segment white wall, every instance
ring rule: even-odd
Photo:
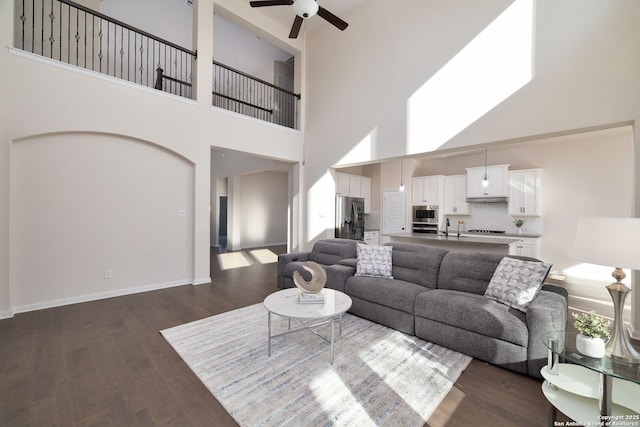
[[[236,175],[240,175],[253,172],[278,169],[283,170],[287,168],[289,163],[279,160],[271,158],[252,155],[245,152],[240,152],[233,150],[227,150],[216,148],[211,149],[211,171],[212,177],[221,178]]]
[[[488,152],[488,164],[510,164],[513,170],[539,167],[543,169],[542,190],[543,218],[526,218],[524,230],[543,225],[543,234],[540,239],[542,260],[553,264],[552,268],[553,278],[566,287],[574,302],[586,297],[592,307],[595,301],[606,302],[598,307],[598,314],[613,317],[613,311],[605,285],[611,282],[611,268],[585,264],[572,259],[569,253],[574,241],[577,222],[580,216],[600,216],[627,217],[633,215],[633,198],[628,195],[635,193],[634,184],[633,135],[631,126],[537,140],[524,143],[489,147]],[[471,150],[467,153],[424,159],[416,165],[413,176],[441,174],[448,175],[464,173],[466,167],[482,166],[484,162],[484,150]],[[515,232],[506,204],[470,204],[471,216],[449,216],[453,224],[458,220],[465,220],[465,229],[476,228],[493,228]],[[382,163],[382,170],[397,171],[397,160]],[[478,226],[478,219],[492,224],[486,227]],[[390,186],[398,180],[390,171]],[[632,298],[627,298],[627,304],[633,306]],[[405,170],[409,161],[405,160]]]
[[[624,122],[633,124],[640,115],[640,26],[640,3],[634,0],[601,1],[597,0],[491,0],[486,2],[419,0],[405,0],[402,8],[390,8],[385,0],[368,0],[365,5],[342,17],[351,24],[343,33],[327,27],[308,36],[304,53],[295,57],[304,73],[298,82],[304,95],[305,164],[301,169],[301,216],[305,222],[297,230],[305,248],[332,228],[333,187],[327,168],[334,165],[367,162],[413,153],[537,137]],[[211,111],[204,94],[199,102],[188,102],[45,64],[4,50],[0,50],[0,119],[0,170],[3,174],[0,195],[3,201],[9,199],[10,140],[52,132],[87,131],[108,132],[149,141],[180,154],[195,164],[194,262],[197,277],[208,268],[209,240],[210,146],[215,145],[296,162],[302,158],[301,135],[218,111]],[[278,42],[300,52],[304,42],[285,40],[288,30],[238,0],[218,0],[215,9],[234,13],[272,36]],[[0,313],[8,311],[9,263],[12,249],[5,243],[0,244]],[[489,44],[499,54],[491,57],[482,48],[484,29],[489,28],[501,35],[510,22],[523,38],[497,37],[502,41],[518,45]],[[13,27],[13,2],[0,2],[0,41],[3,47],[11,46]],[[492,88],[488,73],[494,70],[499,77],[518,76],[510,85],[493,88],[502,98],[488,97],[475,89]],[[0,237],[10,235],[8,208],[0,208]],[[635,164],[640,165],[640,136],[634,132]],[[203,57],[212,56],[212,48],[204,44],[198,49]],[[480,51],[475,63],[466,52],[475,52]],[[456,101],[450,106],[443,102],[448,95]],[[640,198],[628,194],[640,210]],[[447,85],[443,79],[451,75],[455,77]],[[199,28],[198,34],[207,34],[207,28]],[[489,25],[498,18],[499,26]]]
[[[177,0],[100,0],[99,11],[109,16],[188,49],[192,49],[193,44],[192,35],[192,7],[186,5],[185,1]]]
[[[10,302],[9,276],[10,272],[10,266],[9,223],[9,204],[8,202],[10,193],[9,189],[10,177],[10,146],[7,142],[10,136],[9,128],[0,121],[0,166],[0,318],[10,317],[12,314]],[[0,26],[0,39],[5,45],[13,40],[13,25],[8,25],[7,20],[9,17],[13,17],[13,2],[5,1],[0,3],[0,17],[7,17],[0,21],[4,24]],[[2,96],[0,99],[0,118],[9,107],[8,97]],[[4,82],[8,77],[8,67],[4,66],[0,68],[0,82]]]
[[[218,61],[269,82],[273,82],[273,62],[286,60],[293,55],[273,46],[244,28],[217,14],[214,17],[214,58]]]
[[[193,278],[194,224],[194,164],[158,146],[116,136],[81,132],[37,136],[13,141],[12,147],[11,200],[11,304],[14,311],[25,311],[68,299],[75,300],[103,293],[109,295],[147,286],[171,285],[191,283]],[[112,279],[104,279],[105,270],[112,270]],[[184,218],[178,214],[184,210]]]
[[[192,49],[193,43],[192,6],[187,6],[183,0],[100,0],[100,12],[188,49]],[[270,82],[273,82],[273,62],[277,60],[282,61],[293,55],[273,45],[251,31],[232,22],[219,14],[214,14],[213,36],[214,58],[224,64]]]
[[[197,101],[188,100],[99,75],[11,49],[14,19],[13,2],[0,2],[0,64],[0,138],[0,198],[0,236],[6,236],[0,242],[0,316],[7,317],[18,307],[44,306],[84,299],[88,293],[96,297],[117,293],[132,286],[163,286],[180,278],[196,284],[209,282],[210,247],[211,147],[216,146],[296,163],[302,159],[302,136],[300,132],[265,123],[210,107],[211,96],[203,96]],[[55,290],[43,292],[47,301],[36,295],[48,282],[33,283],[31,274],[44,278],[49,272],[37,270],[39,265],[68,266],[69,253],[48,251],[46,261],[33,256],[17,244],[10,244],[10,232],[24,233],[17,222],[26,208],[18,203],[20,194],[38,201],[41,193],[34,194],[35,187],[21,188],[20,173],[14,167],[21,158],[20,142],[48,135],[67,135],[75,133],[109,135],[121,158],[140,159],[135,150],[139,143],[119,143],[123,141],[141,141],[171,153],[193,165],[192,188],[193,208],[186,210],[192,225],[189,236],[192,248],[185,253],[189,258],[188,277],[184,277],[184,270],[175,266],[170,273],[160,268],[161,276],[149,274],[138,276],[126,266],[113,268],[114,278],[88,283],[85,272],[77,277],[71,277]],[[212,31],[212,14],[210,20],[202,19],[198,31],[199,48],[202,57],[212,57],[211,37]],[[160,189],[157,183],[129,172],[129,185],[140,193],[157,194]],[[82,261],[101,276],[106,267],[104,254],[97,252]],[[29,220],[33,223],[51,225],[46,211],[31,208]],[[136,246],[121,244],[119,258],[139,259]],[[172,229],[177,214],[153,223],[156,228]],[[99,224],[108,224],[111,217],[106,211],[89,219]],[[65,200],[50,200],[50,209],[64,212]],[[274,24],[257,16],[254,23],[268,31]],[[99,205],[101,195],[96,193],[84,203],[90,206]],[[36,270],[25,275],[23,266],[28,265]],[[141,211],[133,216],[137,219],[147,211]],[[53,183],[64,175],[54,176]],[[15,180],[16,184],[9,188],[9,183]]]
[[[543,221],[542,259],[553,264],[553,271],[568,275],[570,280],[584,283],[584,277],[575,277],[572,271],[579,263],[569,257],[569,250],[575,236],[575,227],[580,216],[606,216],[627,217],[632,214],[632,199],[628,196],[632,191],[633,164],[632,159],[633,137],[630,126],[611,130],[585,133],[568,136],[542,139],[528,143],[489,148],[488,153],[489,164],[510,164],[510,170],[542,168],[542,220],[529,217],[528,222]],[[443,158],[423,160],[413,176],[464,174],[467,167],[483,166],[484,162],[484,150],[476,152]],[[502,211],[498,218],[506,223],[494,225],[510,232],[516,232],[507,213],[507,204],[491,206]],[[471,217],[454,217],[469,222],[477,210],[484,209],[485,205],[470,204]],[[610,280],[610,272],[605,272],[605,276],[592,276],[591,281],[600,285]],[[388,169],[395,162],[389,162]]]
[[[287,243],[287,212],[290,196],[288,186],[290,164],[285,162],[228,150],[211,149],[211,166],[212,186],[211,245],[217,246],[218,238],[219,196],[224,195],[229,196],[228,203],[231,205],[237,202],[236,209],[229,209],[229,222],[238,224],[239,233],[233,233],[232,227],[228,228],[232,234],[228,236],[228,248],[238,249],[257,246]],[[214,184],[222,179],[233,184],[221,189]],[[253,231],[247,234],[247,226]],[[260,212],[258,219],[255,212]],[[266,221],[263,216],[271,218]]]
[[[319,206],[330,202],[327,192],[314,189],[326,187],[326,168],[333,165],[368,162],[398,156],[493,142],[529,138],[624,122],[631,123],[640,115],[640,56],[636,55],[640,48],[640,3],[633,0],[606,2],[595,0],[571,0],[560,2],[549,0],[495,0],[487,2],[452,1],[448,2],[409,0],[400,8],[389,8],[386,1],[371,0],[344,18],[351,24],[345,32],[318,31],[307,39],[307,81],[315,83],[306,91],[308,101],[305,154],[306,195],[312,198],[306,205],[311,211],[305,214],[306,244],[326,235],[332,226],[331,219],[319,219]],[[515,46],[529,54],[517,56],[525,65],[508,63],[515,48],[509,44],[493,43],[492,48],[505,54],[488,57],[483,45],[487,28],[498,32],[500,43],[514,43],[511,33],[522,35]],[[468,113],[467,108],[486,95],[474,91],[492,84],[503,96]],[[520,71],[524,80],[512,82],[510,87],[494,86],[503,80],[502,69]],[[477,75],[488,63],[499,77],[497,82]],[[480,52],[475,59],[464,50],[465,46]],[[464,68],[458,65],[462,56],[468,66]],[[417,129],[422,132],[419,137],[409,138]],[[446,103],[448,95],[456,102],[451,106]],[[462,94],[455,91],[461,85],[467,90]],[[466,79],[476,83],[467,88]]]
[[[306,39],[306,81],[315,83],[306,88],[304,194],[306,198],[301,241],[308,247],[317,239],[330,235],[333,219],[323,215],[322,207],[330,203],[333,183],[326,170],[329,166],[368,162],[394,157],[503,141],[516,141],[576,132],[624,123],[636,126],[640,111],[640,4],[637,0],[602,1],[598,0],[494,0],[478,2],[463,0],[404,0],[401,7],[391,7],[385,0],[368,0],[365,5],[342,17],[351,24],[345,32],[317,31]],[[640,216],[640,199],[637,195],[640,179],[640,132],[634,131],[633,160],[636,167],[627,197],[633,204],[634,215]],[[640,292],[633,292],[632,325],[636,338],[640,339]]]
[[[240,213],[239,217],[241,234],[240,239],[242,248],[247,248],[274,245],[284,245],[287,241],[287,235],[288,187],[288,174],[284,172],[271,171],[241,175],[241,191],[236,193],[240,198]]]

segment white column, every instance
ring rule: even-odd
[[[240,215],[241,209],[241,201],[239,195],[241,194],[242,182],[241,176],[228,177],[227,205],[228,203],[227,228],[227,248],[230,250],[242,250]]]
[[[210,145],[207,140],[193,142],[198,144],[197,149],[195,170],[194,237],[194,284],[201,284],[210,283],[210,232],[211,204],[211,160]],[[209,108],[212,99],[213,17],[213,0],[195,0],[193,6],[193,45],[197,55],[193,79],[195,98],[202,108]]]
[[[194,209],[195,213],[194,220],[194,285],[211,283],[210,270],[210,237],[211,199],[210,146],[203,144],[198,147],[198,160],[195,166],[195,194]]]
[[[300,246],[302,229],[302,221],[299,220],[302,216],[302,198],[301,194],[302,190],[302,167],[300,163],[295,163],[290,166],[289,171],[289,212],[288,243],[287,252],[297,252],[301,250]]]
[[[5,118],[10,116],[7,111],[10,106],[6,100],[0,100],[0,319],[12,316],[10,297],[10,237],[9,233],[10,227],[10,207],[9,203],[10,195],[10,173],[10,136],[6,130],[8,126],[4,123]],[[3,65],[0,69],[0,93],[6,94],[11,91],[6,90],[5,85],[14,84],[4,74],[4,70],[9,67],[9,53],[5,46],[12,46],[14,22],[14,1],[0,1],[0,45],[4,47],[0,53],[0,61]]]
[[[193,6],[193,44],[194,48],[197,52],[197,59],[193,79],[195,98],[200,104],[210,106],[212,101],[213,51],[213,15],[214,9],[213,0],[195,0]]]

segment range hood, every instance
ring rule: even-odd
[[[470,197],[466,199],[467,204],[468,203],[507,203],[509,198],[505,197]]]

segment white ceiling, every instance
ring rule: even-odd
[[[318,4],[330,12],[349,23],[348,15],[351,10],[365,3],[367,0],[317,0]],[[280,23],[287,28],[291,28],[295,17],[293,6],[274,6],[270,7],[255,8],[272,19]],[[301,32],[309,34],[319,30],[325,26],[333,26],[319,16],[315,16],[306,20],[303,24]],[[250,0],[246,0],[248,4]]]

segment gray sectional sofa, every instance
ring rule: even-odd
[[[567,293],[565,288],[545,284],[524,312],[483,295],[504,255],[452,252],[431,246],[393,243],[392,248],[392,278],[355,276],[357,264],[355,243],[338,239],[328,239],[316,243],[311,253],[286,254],[279,257],[278,284],[280,288],[293,287],[292,272],[300,268],[300,261],[321,260],[327,271],[327,287],[343,291],[353,299],[351,313],[496,365],[541,379],[540,368],[545,365],[547,352],[542,339],[544,332],[565,329],[567,320]],[[538,261],[530,258],[514,257],[524,260]]]

